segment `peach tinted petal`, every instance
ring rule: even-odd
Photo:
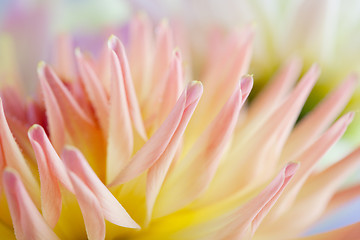
[[[88,96],[93,106],[98,120],[101,126],[104,133],[107,133],[108,129],[109,113],[109,105],[106,94],[105,90],[103,87],[101,82],[97,76],[94,70],[85,58],[79,49],[76,49],[76,56],[82,81]]]
[[[65,166],[53,147],[44,130],[41,126],[34,124],[29,130],[29,138],[31,143],[35,143],[38,147],[33,150],[46,158],[46,163],[44,163],[47,167],[49,172],[57,178],[70,192],[74,192],[72,185],[67,173]]]
[[[250,236],[254,236],[253,235],[263,219],[271,209],[278,199],[289,182],[292,178],[296,172],[298,168],[298,164],[294,163],[290,163],[284,168],[283,168],[277,177],[258,195],[248,203],[243,206],[232,215],[237,217],[227,226],[223,230],[221,239],[239,239],[249,232]],[[228,236],[227,233],[231,233]]]
[[[49,128],[50,136],[53,145],[57,152],[60,152],[63,147],[65,143],[65,125],[63,117],[55,96],[52,91],[49,85],[45,79],[40,77],[40,84],[46,109],[46,114]],[[42,67],[44,63],[40,63],[38,69],[38,75],[43,73],[39,72]]]
[[[218,167],[220,159],[223,155],[230,140],[234,129],[237,122],[240,109],[252,87],[252,76],[243,77],[242,84],[238,85],[234,92],[222,109],[218,115],[200,137],[185,158],[181,160],[165,183],[163,189],[163,196],[166,200],[166,203],[159,202],[163,213],[160,215],[165,215],[164,211],[168,213],[184,206],[195,199],[206,190],[212,179]],[[170,206],[171,210],[166,210],[166,206]]]
[[[321,103],[296,126],[290,136],[284,148],[282,156],[283,159],[290,158],[294,156],[303,150],[323,131],[329,126],[332,121],[336,118],[346,105],[351,97],[353,92],[356,87],[357,81],[357,77],[354,75],[350,75],[342,85],[340,86]]]
[[[277,74],[274,78],[266,87],[263,91],[261,91],[251,104],[251,108],[249,110],[249,114],[250,118],[257,115],[261,113],[261,116],[264,117],[264,113],[271,113],[271,109],[274,110],[279,102],[286,96],[297,79],[300,74],[301,66],[301,61],[297,58],[293,58],[283,66],[281,70]]]
[[[88,239],[93,240],[101,240],[105,238],[105,222],[101,207],[99,202],[95,195],[77,175],[70,171],[69,176],[73,185],[75,192],[76,197],[80,207],[84,220]]]
[[[155,201],[158,194],[163,183],[170,166],[181,142],[183,134],[190,119],[198,103],[200,95],[199,97],[185,108],[180,122],[167,147],[153,166],[149,169],[147,177],[146,199],[147,209],[147,218],[150,219]]]
[[[16,170],[20,175],[23,182],[36,205],[40,206],[39,202],[39,193],[40,193],[38,184],[35,179],[25,159],[22,154],[20,149],[17,144],[10,130],[5,117],[2,101],[0,99],[0,138],[1,146],[3,153],[3,161],[5,165],[10,167]]]
[[[74,148],[69,147],[64,149],[62,157],[68,169],[74,174],[90,189],[93,194],[97,199],[102,209],[103,214],[106,219],[111,222],[117,225],[129,228],[140,228],[132,219],[121,205],[100,180],[96,175],[89,165],[86,160],[80,152]]]
[[[153,31],[151,22],[148,18],[144,13],[140,13],[131,20],[130,27],[130,33],[129,60],[131,68],[131,72],[133,77],[135,88],[141,104],[142,104],[146,97],[149,90],[150,90],[151,84],[149,77],[150,73],[150,64],[152,53],[152,31]]]
[[[143,122],[136,94],[134,89],[132,77],[131,76],[129,64],[126,56],[125,49],[123,45],[119,39],[113,36],[109,39],[109,46],[114,52],[118,58],[122,71],[125,91],[126,93],[127,103],[130,116],[133,124],[135,128],[141,137],[145,140],[147,140],[145,129]]]
[[[342,117],[330,128],[309,147],[302,153],[297,156],[294,160],[301,164],[299,169],[296,175],[288,188],[279,201],[279,203],[274,209],[271,213],[271,219],[277,218],[283,212],[290,207],[298,193],[301,188],[316,164],[320,159],[329,149],[333,144],[337,142],[344,133],[347,127],[351,122],[355,113],[350,112]]]
[[[40,176],[41,190],[41,209],[45,220],[51,227],[55,227],[56,224],[60,216],[61,208],[62,204],[61,195],[60,189],[57,180],[57,178],[50,170],[48,163],[49,160],[46,157],[44,152],[41,147],[39,143],[35,141],[32,135],[37,133],[30,129],[29,134],[29,138],[35,152],[37,162]]]
[[[16,238],[20,240],[31,239],[59,239],[49,226],[45,222],[45,221],[39,212],[25,189],[24,185],[22,183],[18,174],[13,170],[8,168],[3,171],[3,180],[5,192],[15,231]]]
[[[106,166],[106,182],[108,183],[114,180],[114,179],[129,161],[133,150],[133,143],[134,139],[127,101],[122,69],[117,55],[112,49],[110,54],[111,58],[112,77],[111,82],[110,112],[109,121],[107,153]]]
[[[130,180],[138,176],[143,172],[152,166],[159,158],[171,141],[172,138],[181,121],[184,112],[189,106],[198,101],[202,93],[202,84],[199,82],[192,82],[183,93],[177,102],[169,116],[155,133],[135,155],[132,159],[130,163],[125,167],[117,177],[111,184],[111,186],[118,185],[125,182]]]

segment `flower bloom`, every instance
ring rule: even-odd
[[[0,116],[0,148],[1,196],[0,234],[8,238],[30,239],[160,239],[296,239],[316,221],[359,194],[359,185],[339,190],[343,182],[360,163],[360,147],[323,171],[314,171],[316,163],[341,138],[354,115],[351,111],[334,122],[348,101],[356,83],[356,77],[351,75],[302,120],[296,123],[300,111],[320,73],[319,66],[313,65],[296,85],[302,65],[297,58],[286,62],[267,87],[247,106],[246,102],[253,85],[253,77],[247,74],[252,52],[253,30],[248,28],[225,37],[216,35],[209,47],[207,60],[199,74],[200,81],[188,81],[179,49],[174,48],[174,40],[169,25],[165,22],[160,23],[153,37],[151,23],[142,15],[131,21],[126,48],[116,36],[110,37],[100,57],[96,60],[79,49],[75,49],[75,61],[66,53],[55,69],[42,62],[38,65],[39,91],[33,99],[23,99],[17,86],[3,87],[1,91]],[[355,239],[360,237],[358,223],[341,229],[302,239]],[[67,51],[62,44],[58,51]],[[76,71],[69,71],[76,65]]]

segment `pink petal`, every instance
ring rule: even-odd
[[[5,165],[10,167],[14,169],[18,172],[20,176],[31,196],[36,205],[40,206],[39,196],[40,194],[39,187],[25,159],[22,154],[20,149],[15,141],[7,123],[5,116],[3,106],[0,98],[0,140],[1,146],[3,153],[3,158],[2,160]]]
[[[84,220],[88,239],[93,240],[101,240],[105,239],[105,233],[106,231],[105,226],[105,222],[101,206],[98,200],[95,195],[83,181],[73,172],[69,171],[69,176],[73,185],[75,192],[76,197],[80,207]]]
[[[106,94],[105,90],[95,72],[92,68],[79,49],[76,49],[75,53],[77,60],[81,77],[80,79],[83,81],[83,84],[91,102],[94,108],[96,115],[104,133],[107,133],[108,129],[109,113],[109,105]]]
[[[80,104],[53,71],[50,67],[43,63],[39,66],[38,71],[39,77],[41,81],[45,82],[49,85],[49,89],[54,96],[62,117],[64,119],[66,139],[66,143],[72,144],[81,149],[88,158],[90,163],[98,172],[101,178],[105,178],[105,169],[103,168],[102,159],[104,155],[105,143],[104,137],[94,120],[94,116],[83,110],[82,106]],[[92,140],[96,138],[96,141]]]
[[[269,185],[259,194],[253,199],[249,202],[241,207],[232,214],[230,218],[234,218],[231,223],[226,226],[225,229],[222,229],[219,238],[224,239],[240,239],[245,235],[243,234],[248,234],[252,237],[262,220],[267,214],[280,196],[284,189],[292,178],[297,170],[299,164],[293,163],[289,163]]]
[[[62,161],[59,157],[47,136],[44,130],[41,126],[35,124],[30,128],[28,133],[31,144],[35,144],[36,148],[34,147],[35,154],[39,154],[39,156],[45,157],[46,162],[41,161],[47,169],[44,169],[44,171],[48,171],[50,174],[55,176],[70,192],[74,192],[72,185],[67,173],[65,166]]]
[[[199,104],[198,108],[189,124],[188,128],[194,138],[198,137],[206,128],[215,117],[230,96],[239,80],[247,71],[251,57],[253,36],[254,36],[254,32],[252,28],[248,27],[241,33],[236,32],[231,35],[228,41],[221,42],[222,49],[214,57],[214,62],[206,68],[206,75],[201,78],[204,85],[204,95]],[[186,141],[193,145],[193,142]],[[207,118],[203,119],[206,114]],[[223,66],[220,68],[217,66]]]
[[[166,175],[172,162],[182,138],[183,134],[188,123],[197,105],[199,98],[186,107],[183,113],[181,120],[166,149],[155,163],[150,168],[148,172],[147,179],[146,198],[147,212],[147,216],[148,220],[150,219],[155,201],[158,194],[164,181]]]
[[[312,171],[315,165],[328,150],[334,144],[339,140],[344,133],[347,127],[351,122],[355,113],[350,112],[342,117],[330,128],[309,147],[302,153],[297,156],[294,160],[301,163],[300,167],[297,173],[289,187],[287,191],[283,195],[278,204],[271,213],[270,219],[275,219],[286,210],[290,207],[304,183],[307,178]]]
[[[84,185],[88,188],[97,199],[102,209],[102,213],[107,220],[115,224],[123,227],[132,228],[140,228],[132,219],[121,205],[100,180],[89,165],[86,160],[80,152],[74,148],[69,147],[64,149],[62,156],[62,158],[70,172],[71,172],[78,177],[79,181],[82,181]]]
[[[61,151],[65,143],[65,125],[63,117],[55,96],[46,80],[44,78],[40,77],[40,85],[44,100],[45,104],[46,112],[48,123],[51,141],[53,145],[57,152]],[[38,74],[40,75],[44,64],[45,63],[41,62],[38,67]]]
[[[112,49],[110,55],[111,56],[112,78],[112,84],[111,91],[109,124],[106,166],[106,182],[108,183],[114,180],[114,179],[129,161],[132,154],[134,141],[131,121],[127,102],[122,69],[117,55]]]
[[[129,59],[130,65],[135,87],[140,104],[145,100],[148,95],[151,86],[151,82],[148,77],[150,74],[150,64],[152,52],[152,34],[153,28],[151,22],[148,18],[144,13],[140,13],[132,19],[131,24],[130,22]]]
[[[223,155],[230,140],[234,129],[236,125],[241,107],[250,91],[253,81],[251,76],[247,76],[242,79],[242,83],[238,85],[234,92],[217,116],[197,141],[185,158],[181,160],[167,180],[163,188],[164,197],[166,202],[164,204],[160,201],[159,206],[161,206],[161,216],[165,215],[188,204],[195,199],[206,190],[212,179],[218,167],[220,160]]]
[[[56,44],[54,48],[54,55],[55,59],[54,60],[57,72],[61,74],[61,76],[60,77],[66,81],[70,82],[74,80],[75,74],[75,59],[73,53],[74,52],[73,47],[71,36],[68,34],[62,34],[57,37],[57,39]]]
[[[291,133],[291,130],[297,119],[302,107],[315,83],[319,73],[319,69],[315,64],[301,80],[293,91],[283,103],[266,119],[260,124],[255,125],[248,125],[240,134],[238,138],[233,141],[237,143],[231,150],[228,157],[219,169],[217,177],[214,181],[214,185],[216,196],[212,196],[211,199],[216,199],[230,195],[235,191],[248,186],[259,184],[263,181],[269,179],[276,170],[283,145],[285,144],[287,136]],[[234,183],[226,188],[221,187],[228,182]]]
[[[193,104],[197,103],[202,93],[202,86],[200,82],[192,82],[183,93],[180,97],[169,116],[155,133],[135,155],[132,159],[130,163],[125,167],[117,177],[111,184],[111,186],[115,186],[128,181],[138,176],[143,172],[152,166],[159,158],[171,141],[174,134],[180,123],[186,109]]]
[[[284,147],[284,151],[282,157],[283,159],[287,159],[297,154],[303,150],[322,132],[333,122],[343,109],[346,105],[350,99],[355,88],[357,83],[357,77],[354,75],[350,75],[343,84],[339,87],[330,95],[323,101],[309,114],[298,124],[292,132],[285,146]]]
[[[265,113],[269,113],[277,107],[281,100],[283,100],[286,96],[296,80],[297,80],[300,74],[301,68],[301,61],[297,58],[293,58],[283,66],[279,72],[274,78],[258,96],[254,100],[251,104],[251,108],[249,110],[249,115],[251,120],[253,120],[252,117],[260,114],[263,118]]]
[[[182,62],[180,53],[177,49],[173,53],[168,69],[166,76],[159,82],[153,93],[158,97],[152,99],[156,102],[147,102],[149,106],[151,106],[152,111],[151,116],[148,117],[147,125],[151,128],[157,129],[159,125],[163,122],[171,111],[179,97],[184,86],[183,85],[185,81],[184,78],[182,68]],[[156,109],[153,108],[156,107]],[[155,123],[155,125],[152,124]]]
[[[127,102],[129,113],[135,128],[141,137],[145,140],[147,140],[145,129],[143,122],[136,94],[134,89],[133,82],[131,76],[129,64],[126,55],[124,47],[120,40],[113,36],[109,40],[109,45],[110,49],[114,51],[114,52],[118,58],[122,71],[125,91],[126,93]]]
[[[38,73],[40,80],[47,82],[54,95],[56,99],[60,109],[63,114],[63,117],[67,119],[76,119],[77,122],[83,123],[87,125],[94,125],[93,119],[85,113],[76,101],[69,91],[51,68],[42,62],[38,67]],[[69,113],[68,117],[65,113]]]
[[[34,125],[29,131],[29,138],[35,152],[37,162],[40,176],[41,190],[41,205],[42,213],[46,222],[53,228],[56,224],[60,216],[62,204],[61,195],[60,189],[57,180],[57,178],[51,171],[48,164],[48,160],[41,146],[34,138],[33,134],[40,134],[42,133],[35,129],[39,129],[42,127]]]
[[[292,207],[282,214],[276,221],[269,224],[263,229],[259,230],[267,235],[273,235],[277,234],[285,238],[300,234],[310,228],[323,214],[328,203],[335,192],[352,172],[354,172],[360,164],[360,148],[355,151],[340,161],[325,170],[310,177],[300,191]],[[298,218],[296,222],[292,221],[305,212],[308,211],[306,218]],[[283,231],[283,223],[287,221],[287,231]],[[309,205],[312,205],[312,210],[308,212]]]
[[[154,55],[152,70],[152,76],[151,81],[152,91],[156,88],[158,83],[165,77],[166,70],[170,62],[171,57],[171,53],[173,49],[173,44],[172,33],[167,20],[162,20],[156,30],[156,47]]]
[[[20,240],[31,239],[59,239],[49,226],[47,225],[39,212],[25,189],[25,188],[20,179],[20,176],[13,170],[8,168],[3,171],[3,180],[5,191],[6,196],[10,211],[16,236],[16,238]]]

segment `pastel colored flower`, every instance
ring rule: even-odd
[[[359,184],[341,190],[343,182],[360,165],[360,147],[324,170],[316,171],[316,164],[322,157],[343,135],[354,116],[353,112],[345,114],[335,121],[350,98],[356,84],[356,76],[350,75],[310,113],[297,123],[298,115],[320,73],[319,67],[315,64],[295,83],[300,76],[301,64],[297,58],[287,61],[266,88],[248,105],[246,101],[253,86],[253,76],[247,75],[252,53],[253,31],[251,27],[226,35],[214,35],[208,49],[205,64],[194,72],[200,81],[192,81],[190,64],[183,61],[170,27],[166,21],[161,22],[153,35],[151,23],[141,14],[130,23],[128,37],[123,39],[126,46],[115,36],[110,37],[100,56],[96,58],[76,48],[74,60],[71,53],[65,53],[54,68],[43,62],[38,65],[39,91],[30,99],[23,96],[16,82],[1,88],[0,121],[0,169],[1,175],[0,234],[8,239],[147,239],[356,239],[360,237],[359,223],[327,233],[305,238],[301,235],[318,220],[359,194]],[[61,44],[56,51],[68,50]]]

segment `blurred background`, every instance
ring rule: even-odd
[[[36,75],[36,66],[40,60],[52,61],[54,53],[53,49],[60,36],[70,34],[73,38],[72,46],[95,51],[112,34],[126,34],[126,22],[137,13],[142,12],[149,16],[156,23],[165,18],[169,19],[170,23],[181,27],[186,33],[194,58],[201,58],[204,51],[204,43],[206,38],[214,28],[224,32],[250,25],[255,29],[254,55],[251,64],[251,74],[254,74],[255,83],[254,94],[261,89],[286,59],[295,55],[302,59],[305,71],[313,62],[319,63],[322,69],[321,77],[304,108],[303,115],[315,106],[330,90],[334,88],[350,73],[360,74],[360,0],[226,0],[102,0],[0,0],[0,86],[11,79],[18,78],[22,83],[29,94],[35,91]],[[360,220],[360,198],[342,209],[329,218],[320,222],[310,233],[314,233],[332,228],[346,225]],[[352,148],[360,143],[360,117],[358,112],[354,120],[345,137],[324,159],[320,167],[324,167],[339,157],[344,155]],[[360,104],[360,91],[359,86],[346,111],[352,110],[359,112]],[[360,181],[358,172],[349,182]],[[16,71],[18,76],[13,75]]]

